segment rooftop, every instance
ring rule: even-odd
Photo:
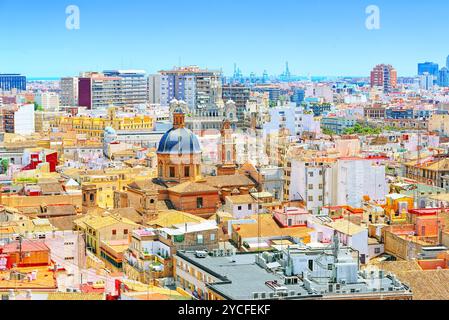
[[[309,233],[314,230],[304,227],[283,228],[278,225],[271,215],[265,214],[260,214],[260,233],[261,237],[290,237],[305,238],[309,236]],[[256,223],[250,224],[244,224],[238,225],[236,224],[233,226],[242,238],[257,238],[259,233],[259,229],[258,225],[259,217],[257,216],[253,216],[250,218],[257,222]]]
[[[173,187],[169,188],[168,191],[181,194],[199,193],[204,192],[218,192],[218,189],[207,184],[189,181],[184,183],[183,183]]]

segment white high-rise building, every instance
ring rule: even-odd
[[[363,199],[366,195],[373,201],[381,203],[385,202],[385,197],[388,193],[388,188],[386,178],[386,172],[384,159],[374,158],[360,158],[352,157],[350,158],[340,158],[336,163],[336,176],[334,189],[336,191],[333,205],[348,205],[357,208],[362,206]]]
[[[303,201],[310,214],[318,215],[322,208],[331,204],[333,199],[335,190],[333,189],[334,181],[334,168],[331,163],[319,162],[323,160],[306,157],[304,158],[295,158],[288,162],[286,170],[286,183],[284,187],[284,196],[286,201]]]

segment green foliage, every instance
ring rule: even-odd
[[[15,183],[37,183],[38,181],[38,179],[36,178],[18,178],[14,180],[17,182]]]
[[[44,108],[40,105],[35,102],[34,105],[35,111],[44,111]]]
[[[9,160],[4,158],[0,160],[0,173],[3,174],[7,173],[9,165]]]
[[[337,133],[332,130],[327,128],[323,128],[322,130],[323,134],[332,136],[333,135],[337,135],[335,134]]]
[[[378,128],[373,128],[369,126],[362,126],[362,125],[358,123],[353,126],[354,127],[346,128],[343,133],[347,135],[351,135],[355,134],[362,135],[377,135],[381,133],[382,133],[382,129]]]

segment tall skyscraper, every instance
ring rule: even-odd
[[[444,67],[439,71],[438,84],[441,87],[449,87],[449,69],[445,67]]]
[[[5,91],[10,91],[14,89],[18,91],[26,91],[26,77],[19,74],[0,74],[0,90]]]
[[[435,63],[431,62],[426,62],[422,63],[419,63],[418,66],[418,75],[423,75],[426,73],[427,73],[435,77],[435,80],[438,76],[439,69],[439,65]]]
[[[448,55],[446,62],[446,68],[449,69],[449,57]]]
[[[376,66],[371,73],[371,87],[381,87],[384,92],[390,92],[397,87],[397,71],[390,65],[381,64]]]
[[[214,105],[223,104],[222,95],[222,73],[219,71],[205,70],[195,66],[177,68],[167,71],[160,71],[161,77],[161,105],[168,106],[173,99],[180,100],[186,102],[190,110],[201,109],[206,109]]]

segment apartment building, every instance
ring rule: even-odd
[[[197,109],[203,109],[216,104],[223,104],[222,97],[222,75],[220,71],[214,71],[205,69],[201,69],[197,66],[175,68],[172,70],[160,71],[161,77],[161,105],[165,106],[169,106],[172,99],[181,100],[187,103],[188,107],[191,111]]]
[[[251,88],[243,85],[235,84],[227,84],[223,86],[223,101],[227,101],[231,100],[235,102],[236,107],[237,111],[237,116],[239,123],[239,125],[243,125],[245,115],[246,105],[250,97],[251,92]]]
[[[65,77],[60,79],[60,87],[61,91],[60,96],[60,105],[63,106],[78,106],[78,84],[79,80],[78,77]]]
[[[132,106],[147,103],[148,91],[148,86],[144,71],[136,70],[113,70],[101,73],[93,72],[82,73],[79,78],[78,87],[78,105],[90,109],[102,109],[107,108],[111,105],[122,106]]]

